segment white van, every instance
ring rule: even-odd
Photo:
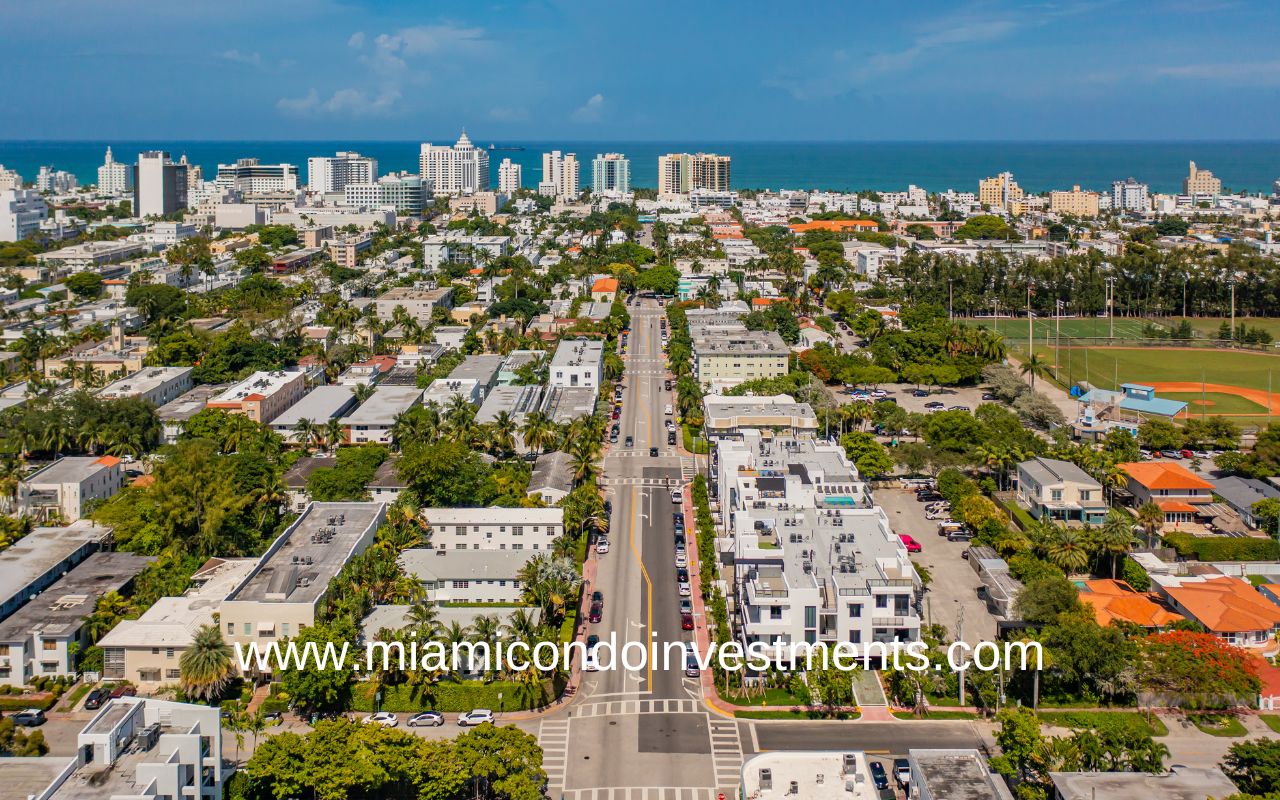
[[[664,414],[669,416],[673,414],[673,407],[671,404],[667,404],[664,409]]]

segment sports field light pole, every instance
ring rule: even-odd
[[[1114,289],[1116,278],[1110,275],[1106,280],[1108,289],[1107,296],[1107,303],[1109,323],[1109,345],[1114,344]]]
[[[1230,325],[1231,330],[1230,339],[1234,346],[1237,337],[1235,319],[1235,298],[1236,276],[1232,275],[1227,281],[1230,288],[1230,316],[1231,320]]]
[[[1027,305],[1028,327],[1028,355],[1030,356],[1034,351],[1034,331],[1031,301],[1034,281],[1029,279],[1027,287]]]

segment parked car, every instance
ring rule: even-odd
[[[686,580],[678,583],[678,594],[682,597],[687,597],[691,596],[691,587],[689,582]]]
[[[923,408],[930,409],[940,410],[946,408],[945,403],[938,401],[932,401],[925,404]]]
[[[89,692],[84,702],[84,708],[87,710],[94,710],[100,708],[109,697],[109,692],[101,688],[95,688]]]
[[[893,770],[895,779],[899,787],[905,791],[910,783],[911,771],[909,759],[900,758],[894,760]]]
[[[406,724],[409,727],[438,727],[444,724],[444,717],[442,713],[435,711],[425,711],[412,716],[407,719]]]
[[[967,412],[971,411],[970,407],[963,405],[955,405],[948,408],[949,411],[960,411]]]
[[[683,526],[684,520],[684,516],[682,512],[678,511],[673,513],[673,519],[678,526]]]
[[[667,436],[667,444],[670,446],[674,446],[676,443],[676,433],[674,429],[669,429]]]
[[[493,723],[495,719],[493,712],[487,709],[479,709],[468,712],[464,712],[460,714],[457,720],[458,725],[464,727],[479,725],[485,723]]]
[[[588,619],[590,623],[598,623],[602,621],[603,608],[603,604],[599,603],[593,603],[590,608]]]
[[[912,397],[925,397],[929,396],[929,391],[921,389],[917,389],[912,391]]]
[[[878,790],[884,790],[889,788],[889,780],[885,769],[882,763],[878,761],[870,761],[869,766],[875,788]]]
[[[680,599],[680,614],[692,614],[692,604],[691,599]]]
[[[12,715],[11,719],[15,725],[27,727],[37,727],[46,723],[46,717],[44,711],[37,709],[26,709]]]
[[[949,532],[946,537],[948,541],[957,542],[969,542],[973,540],[974,534],[970,531],[965,529]]]
[[[899,534],[899,538],[906,548],[909,553],[915,553],[922,552],[922,545],[918,542],[909,534]]]
[[[1196,457],[1194,452],[1189,449],[1182,449],[1180,452],[1181,457],[1185,459],[1191,459]]]
[[[689,677],[699,677],[700,671],[695,646],[691,642],[686,642],[685,663],[685,675]]]
[[[595,548],[597,554],[608,554],[610,547],[610,541],[606,538],[602,537],[597,540]]]
[[[600,603],[603,607],[604,600],[604,596],[602,591],[597,590],[592,593],[591,599],[592,603]]]
[[[391,712],[385,711],[379,711],[365,717],[363,721],[366,723],[377,724],[386,727],[394,727],[398,726],[399,722],[397,715]]]
[[[680,549],[676,554],[675,562],[677,567],[687,567],[688,564],[686,552]]]
[[[981,395],[981,399],[984,401],[994,401],[998,400],[997,396],[992,393],[986,392]]]
[[[594,649],[590,648],[586,652],[584,656],[582,668],[583,672],[594,672],[599,671],[599,664]]]
[[[694,629],[694,623],[692,614],[688,613],[681,613],[681,624],[682,630],[690,631]]]
[[[137,688],[128,684],[123,684],[116,687],[111,691],[110,696],[111,699],[117,699],[128,696],[131,697],[137,695]]]

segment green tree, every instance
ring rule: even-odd
[[[1016,600],[1016,605],[1022,619],[1032,623],[1043,624],[1052,622],[1061,614],[1080,609],[1077,587],[1064,577],[1050,575],[1026,584]]]
[[[1280,793],[1280,740],[1267,738],[1236,742],[1230,748],[1226,757],[1220,766],[1241,792],[1249,796],[1270,797]]]
[[[1182,447],[1183,435],[1176,425],[1169,420],[1152,418],[1145,421],[1138,428],[1138,441],[1145,447],[1156,450],[1170,450]]]
[[[99,273],[87,271],[75,273],[64,280],[64,284],[78,299],[85,300],[96,298],[102,293],[103,279]]]
[[[190,645],[183,651],[179,661],[181,687],[187,696],[205,700],[213,700],[219,698],[236,671],[231,646],[225,642],[219,627],[215,624],[206,624],[197,629]]]
[[[334,666],[332,659],[324,670],[312,664],[301,670],[294,665],[277,672],[282,690],[289,695],[300,708],[317,711],[338,710],[348,706],[351,686],[354,676],[353,659],[349,658],[339,666]],[[335,652],[340,652],[343,644],[351,644],[354,637],[342,627],[335,628],[325,624],[317,624],[304,629],[290,639],[301,650],[311,643],[322,652],[331,643]]]

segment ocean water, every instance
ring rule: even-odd
[[[738,142],[511,141],[495,143],[500,149],[489,152],[493,183],[496,187],[498,164],[507,157],[523,166],[523,184],[533,188],[541,178],[541,152],[556,149],[579,154],[584,187],[590,185],[590,160],[596,153],[621,152],[630,157],[632,186],[655,187],[658,155],[673,152],[713,152],[733,156],[732,179],[734,187],[851,190],[866,189],[901,190],[911,183],[931,191],[976,191],[979,179],[1008,169],[1025,190],[1037,192],[1080,185],[1086,189],[1109,190],[1112,181],[1133,176],[1158,192],[1178,192],[1190,160],[1215,173],[1228,188],[1270,192],[1280,175],[1280,141],[1244,142]],[[305,181],[307,158],[350,149],[378,159],[380,172],[418,169],[419,141],[117,141],[0,141],[0,164],[18,171],[30,182],[43,164],[75,173],[82,183],[93,183],[108,144],[118,161],[132,162],[140,150],[163,149],[201,165],[207,178],[212,178],[218,164],[254,156],[266,163],[297,163]],[[487,148],[491,141],[473,134],[474,143]],[[439,137],[433,143],[451,143],[454,137]]]

